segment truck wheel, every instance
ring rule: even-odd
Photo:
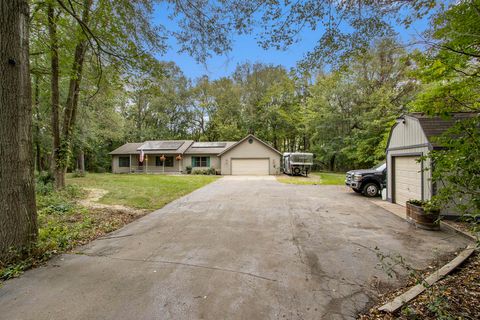
[[[363,189],[363,194],[368,197],[373,197],[377,196],[379,191],[379,187],[374,183],[367,183]]]
[[[299,167],[295,167],[294,169],[293,167],[293,172],[295,175],[299,175],[301,173],[301,169]]]

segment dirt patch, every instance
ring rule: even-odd
[[[423,293],[407,304],[400,310],[392,314],[386,313],[378,310],[379,307],[405,291],[411,286],[416,284],[414,279],[411,279],[408,287],[403,288],[387,293],[380,298],[380,301],[367,312],[359,316],[360,320],[386,319],[480,319],[480,304],[478,304],[480,297],[480,254],[477,252],[452,273],[430,287]],[[426,271],[422,278],[424,278],[430,273]],[[437,269],[431,268],[430,272]]]
[[[98,211],[126,213],[128,217],[128,215],[132,215],[136,216],[141,215],[145,215],[149,211],[144,209],[138,209],[125,206],[121,205],[112,205],[102,204],[98,202],[102,197],[108,193],[108,191],[103,189],[93,188],[84,188],[88,193],[87,197],[78,201],[80,205],[90,209],[98,210]]]

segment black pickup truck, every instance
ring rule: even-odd
[[[352,188],[355,192],[360,193],[368,197],[374,197],[379,195],[381,189],[386,186],[386,163],[381,163],[377,165],[370,169],[364,169],[348,171],[346,174],[346,178],[345,183],[347,186]]]

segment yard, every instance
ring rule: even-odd
[[[277,177],[277,180],[282,183],[290,184],[307,185],[344,185],[345,181],[345,173],[323,172],[311,172],[308,177],[298,176],[294,176],[282,175]]]
[[[4,280],[18,276],[25,270],[41,264],[54,255],[72,250],[74,248],[122,227],[151,211],[159,209],[168,203],[203,186],[216,180],[216,176],[201,176],[127,175],[99,174],[89,174],[85,177],[74,178],[71,174],[67,178],[67,187],[61,191],[53,191],[51,184],[37,183],[37,206],[39,229],[39,238],[36,244],[26,251],[12,253],[10,260],[0,263],[0,280]]]
[[[216,176],[200,175],[150,175],[140,174],[136,175],[124,174],[119,175],[111,174],[99,174],[91,173],[85,177],[73,178],[71,174],[67,178],[67,183],[77,185],[83,188],[94,189],[102,189],[108,191],[105,195],[99,199],[100,203],[111,205],[122,205],[134,208],[141,209],[155,210],[176,199],[218,179]]]

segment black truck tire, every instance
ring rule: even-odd
[[[301,169],[298,167],[294,167],[292,171],[294,173],[292,174],[299,175],[301,174]]]
[[[379,191],[379,187],[376,183],[370,182],[365,185],[363,189],[363,194],[368,197],[374,197],[378,195]]]

